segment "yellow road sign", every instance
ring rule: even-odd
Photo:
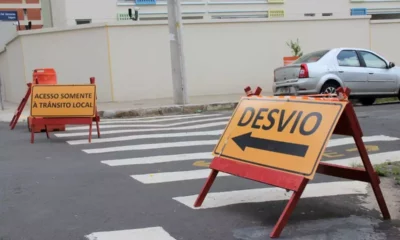
[[[32,85],[31,102],[31,117],[91,117],[95,116],[96,86],[91,84],[89,85]]]
[[[216,147],[213,152],[213,156],[220,156],[231,160],[242,161],[249,163],[293,173],[303,176],[310,179],[314,177],[318,164],[324,152],[326,146],[342,113],[347,102],[323,101],[301,99],[281,99],[264,97],[250,98],[244,97],[240,101]]]

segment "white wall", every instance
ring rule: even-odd
[[[7,101],[18,103],[21,101],[27,90],[27,81],[25,77],[24,64],[24,56],[22,48],[22,38],[16,38],[10,42],[6,46],[6,51],[0,54],[0,58],[2,58],[2,64],[1,71],[5,73],[5,77],[1,76],[4,82],[4,86],[6,98]],[[4,61],[4,57],[7,62],[3,65]],[[5,66],[8,69],[3,69],[3,66]]]
[[[62,0],[50,0],[51,14],[48,15],[52,18],[53,27],[63,27],[67,26],[67,22],[66,3],[68,1]],[[42,10],[45,11],[45,9]],[[70,1],[72,0],[68,0]]]
[[[298,38],[304,52],[308,52],[326,48],[338,47],[345,45],[351,47],[369,47],[368,19],[338,20],[333,19],[322,21],[265,21],[255,22],[251,21],[241,22],[185,25],[185,45],[189,86],[189,94],[192,95],[240,93],[245,85],[260,86],[267,92],[272,91],[273,69],[282,65],[284,56],[291,55],[290,49],[286,46],[286,42]],[[332,29],[339,29],[346,38],[339,37],[321,38],[321,36],[332,36]],[[353,32],[354,28],[358,29],[357,33]]]
[[[384,0],[362,1],[340,0],[285,0],[284,3],[270,3],[266,0],[257,0],[253,1],[241,0],[181,0],[182,16],[204,16],[204,19],[209,19],[214,15],[235,15],[264,14],[269,10],[285,10],[285,17],[292,18],[311,18],[303,16],[306,13],[315,13],[317,17],[321,17],[322,13],[332,13],[334,17],[346,17],[350,15],[350,8],[368,8],[370,12],[387,11],[397,11],[400,7],[400,1]],[[123,2],[115,0],[51,0],[55,27],[63,27],[67,25],[76,25],[75,19],[91,19],[93,23],[112,23],[117,21],[117,14],[122,13],[126,14],[129,8],[133,8],[135,1],[127,2]],[[166,1],[157,1],[157,5],[144,5],[140,6],[139,14],[140,18],[151,17],[167,17],[167,8]]]
[[[63,84],[88,84],[90,77],[96,77],[98,98],[99,101],[106,102],[112,100],[110,80],[110,71],[108,59],[108,53],[106,29],[103,27],[95,27],[91,28],[80,26],[73,31],[58,31],[52,32],[50,31],[38,30],[39,34],[22,34],[23,44],[23,49],[25,57],[25,73],[28,78],[32,79],[33,70],[37,68],[54,68],[57,73],[58,83]]]
[[[66,7],[65,9],[67,18],[66,19],[68,25],[76,25],[76,19],[92,19],[92,23],[107,22],[112,22],[116,20],[116,10],[117,6],[116,4],[116,0],[65,0]]]
[[[13,22],[1,22],[0,20],[0,49],[4,48],[6,43],[8,42],[17,35],[17,31],[16,26]]]
[[[26,90],[26,81],[31,81],[33,68],[56,68],[59,83],[65,84],[88,83],[90,77],[94,76],[97,80],[99,102],[140,100],[172,97],[172,85],[168,26],[166,22],[150,23],[137,22],[128,24],[88,25],[71,27],[66,30],[52,30],[46,29],[21,32],[19,37],[7,45],[7,50],[0,54],[0,69],[5,85],[7,101],[19,102]],[[400,21],[370,22],[368,17],[351,18],[325,18],[318,20],[238,20],[187,22],[184,26],[184,47],[187,67],[188,89],[189,96],[220,94],[241,94],[245,86],[261,86],[266,93],[271,91],[273,69],[283,64],[283,57],[291,54],[286,42],[298,38],[304,52],[336,47],[347,47],[370,48],[400,65],[400,58],[394,50],[400,40],[400,35],[397,30],[400,26]]]
[[[5,83],[9,78],[8,77],[8,64],[7,57],[5,51],[5,49],[0,48],[0,73],[1,95],[2,99],[0,99],[0,101],[3,100],[3,102],[6,98],[6,94]]]
[[[389,20],[387,21],[371,21],[371,48],[378,53],[385,57],[389,61],[393,61],[396,65],[400,66],[400,57],[398,49],[398,46],[400,42],[400,36],[399,32],[400,26],[400,20]]]

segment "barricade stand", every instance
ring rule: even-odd
[[[366,149],[362,139],[363,134],[352,105],[348,101],[350,89],[337,88],[338,97],[327,97],[323,95],[311,97],[307,96],[289,96],[265,97],[252,95],[246,87],[246,93],[249,97],[242,98],[237,107],[219,142],[213,152],[214,158],[210,165],[211,172],[197,199],[194,204],[195,208],[201,206],[219,171],[293,191],[292,195],[269,236],[274,239],[279,237],[289,218],[309,181],[313,179],[316,172],[322,174],[370,183],[372,187],[384,219],[390,219],[390,215],[380,187],[380,180],[371,163]],[[365,169],[353,168],[323,162],[319,161],[332,134],[348,135],[353,137],[361,157]],[[297,115],[293,114],[292,119],[297,119],[292,122],[288,121],[286,125],[293,124],[287,128],[280,126],[280,131],[274,130],[272,122],[265,122],[259,110],[264,110],[264,116],[268,116],[269,120],[273,119],[274,114],[266,115],[268,109],[278,115],[275,119],[279,119],[279,107],[287,112],[284,119],[288,119],[290,113],[296,106],[300,109]],[[249,133],[242,133],[250,131],[244,127],[246,123],[256,127]],[[311,119],[314,116],[314,127],[306,124],[307,119]],[[258,129],[269,129],[271,134],[262,132]],[[298,126],[303,135],[295,133]],[[250,113],[250,120],[247,119],[248,113]],[[286,131],[290,134],[281,135]],[[270,136],[272,139],[264,139]]]
[[[97,105],[96,103],[95,110],[95,118],[94,116],[93,121],[97,122],[96,123],[96,126],[98,138],[100,138],[100,127],[99,129],[100,115],[99,117],[97,109]],[[95,84],[95,77],[91,77],[90,80],[90,84]],[[96,95],[96,101],[97,99],[97,93]]]
[[[35,84],[57,84],[57,79],[55,70],[51,68],[45,68],[41,69],[34,69],[33,72],[33,78],[32,83],[27,83],[28,89],[24,97],[21,101],[9,125],[12,131],[14,129],[25,106],[30,96],[31,92],[31,87]],[[28,128],[29,126],[29,117],[28,119]]]
[[[11,128],[12,131],[14,129],[27,102],[31,94],[31,89],[32,83],[27,83],[28,89],[24,97],[21,101],[11,121],[9,125]]]
[[[89,132],[88,141],[91,142],[92,136],[92,124],[95,120],[98,136],[100,138],[99,121],[96,104],[96,88],[94,78],[90,79],[91,84],[83,85],[36,85],[32,86],[31,111],[31,126],[33,129],[35,125],[45,125],[47,139],[50,138],[47,126],[50,125],[59,125],[63,124],[68,125],[76,125],[85,124],[89,125]],[[75,97],[63,98],[67,94],[82,94],[88,98],[78,101],[73,101]],[[42,100],[41,98],[35,98],[40,95],[45,94],[54,96],[58,96],[51,99]],[[31,143],[34,143],[34,131],[31,131]],[[56,105],[60,103],[60,107]]]

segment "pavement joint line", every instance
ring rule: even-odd
[[[176,105],[170,105],[158,107],[138,108],[127,109],[115,110],[99,110],[98,113],[100,117],[105,119],[112,118],[142,117],[147,116],[165,116],[181,114],[188,114],[210,112],[228,110],[234,110],[236,107],[239,101],[234,101],[232,102],[220,102],[205,104],[198,104]]]

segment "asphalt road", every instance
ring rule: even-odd
[[[268,239],[268,236],[291,194],[266,185],[232,176],[218,176],[201,209],[193,209],[194,200],[204,184],[209,173],[207,166],[211,159],[211,153],[230,116],[231,112],[212,112],[214,113],[172,117],[140,119],[106,120],[101,124],[102,138],[94,136],[93,143],[87,144],[87,127],[71,126],[65,132],[51,133],[51,139],[47,139],[44,133],[36,134],[35,144],[30,144],[26,124],[19,123],[13,131],[9,130],[7,123],[0,123],[0,240],[73,240],[77,239],[118,240],[253,240]],[[373,208],[366,207],[367,186],[362,183],[325,176],[317,174],[308,187],[281,235],[281,239],[364,239],[397,239],[400,234],[398,220],[382,221],[380,212]],[[400,115],[400,104],[355,108],[365,135],[365,141],[372,161],[400,159],[400,130],[398,126]],[[332,147],[328,147],[322,161],[336,161],[350,165],[356,162],[358,154],[353,143],[334,135]]]

